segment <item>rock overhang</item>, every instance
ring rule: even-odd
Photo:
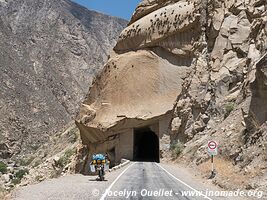
[[[193,27],[201,27],[196,25],[200,19],[200,14],[198,10],[199,5],[195,2],[185,1],[179,1],[179,2],[165,6],[146,15],[134,22],[124,29],[120,35],[117,43],[114,49],[117,52],[123,52],[131,50],[135,50],[143,48],[157,46],[163,41],[167,38],[180,33],[185,32],[189,32],[193,33]],[[182,46],[180,44],[180,49]]]
[[[90,90],[90,94],[81,107],[80,112],[76,120],[76,124],[80,127],[81,133],[85,135],[87,141],[94,143],[104,140],[111,133],[127,128],[135,128],[150,121],[151,123],[165,115],[172,110],[176,99],[182,88],[182,81],[187,75],[190,68],[186,66],[176,66],[164,59],[160,58],[157,54],[152,51],[146,50],[137,50],[139,51],[125,53],[121,55],[117,55],[109,59],[103,70],[102,74],[96,79],[94,84]]]
[[[76,120],[76,124],[80,127],[81,133],[88,143],[95,143],[106,140],[109,135],[124,129],[126,124],[128,124],[127,129],[140,127],[140,123],[145,124],[154,122],[163,118],[172,110],[176,100],[182,89],[182,83],[192,69],[196,60],[198,49],[201,49],[201,29],[199,8],[200,6],[200,1],[176,1],[166,4],[161,4],[157,10],[151,10],[143,16],[130,23],[128,27],[123,30],[111,56],[100,75],[96,78],[88,96],[82,105]]]

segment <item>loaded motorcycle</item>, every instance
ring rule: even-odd
[[[90,171],[94,173],[95,172],[97,172],[99,177],[97,178],[101,181],[104,181],[105,177],[104,179],[105,171],[109,169],[109,165],[110,161],[102,154],[95,154],[97,155],[93,155],[92,161],[90,167]]]

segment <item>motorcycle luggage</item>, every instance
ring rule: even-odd
[[[95,165],[90,165],[90,170],[93,174],[94,173],[96,172],[95,167]]]
[[[105,156],[102,154],[95,154],[97,155],[93,155],[93,160],[105,160]]]
[[[104,171],[110,170],[109,169],[109,164],[107,162],[104,166]]]

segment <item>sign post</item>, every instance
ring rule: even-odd
[[[211,159],[212,167],[212,174],[214,174],[214,157],[215,156],[211,155]]]
[[[218,143],[215,141],[209,141],[208,144],[208,152],[211,157],[211,174],[210,179],[215,177],[216,173],[215,175],[214,160],[214,156],[218,154]]]

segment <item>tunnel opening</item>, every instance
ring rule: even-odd
[[[108,149],[107,155],[108,153],[108,158],[110,161],[110,166],[111,168],[115,166],[115,154],[116,156],[115,151],[115,147],[113,148],[109,150]]]
[[[144,127],[146,128],[135,129],[134,132],[134,153],[133,157],[134,161],[156,162],[159,162],[159,139],[157,135],[148,127]]]

